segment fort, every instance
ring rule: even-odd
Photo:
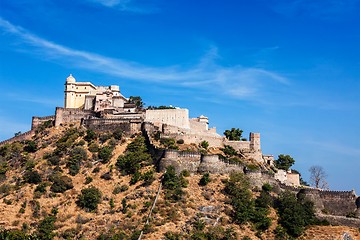
[[[56,107],[54,115],[43,117],[33,117],[30,131],[24,133],[4,141],[0,142],[0,146],[9,143],[31,139],[36,133],[37,128],[42,122],[53,121],[56,128],[65,123],[80,122],[85,128],[100,132],[121,129],[124,135],[128,137],[142,131],[150,150],[157,158],[158,171],[165,171],[167,166],[173,165],[178,173],[185,169],[192,174],[200,173],[227,174],[238,172],[244,173],[250,177],[252,186],[261,188],[264,183],[269,183],[277,194],[286,190],[296,194],[303,193],[310,200],[314,202],[318,219],[326,219],[331,222],[344,225],[360,227],[360,219],[346,219],[345,216],[350,212],[355,212],[357,217],[360,217],[360,197],[357,197],[354,191],[345,192],[325,191],[300,186],[299,175],[291,172],[278,169],[276,173],[269,171],[270,167],[274,167],[272,155],[262,155],[260,140],[260,133],[249,133],[249,141],[231,141],[217,133],[215,127],[209,129],[209,119],[203,115],[197,118],[189,118],[189,109],[145,109],[137,106],[135,101],[122,95],[119,86],[113,85],[107,86],[96,86],[89,82],[77,82],[71,74],[66,80],[65,87],[64,107]],[[160,138],[172,138],[176,140],[182,140],[187,144],[193,143],[197,145],[203,141],[207,141],[211,147],[223,147],[228,144],[245,157],[255,160],[260,166],[267,166],[267,168],[256,170],[248,169],[246,165],[220,159],[218,155],[211,155],[198,152],[187,152],[170,149],[158,149],[154,144],[152,138],[155,132],[160,132]],[[322,214],[322,209],[327,209],[331,216]]]

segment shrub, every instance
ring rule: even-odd
[[[73,188],[74,187],[72,183],[72,179],[70,177],[66,176],[57,176],[59,177],[55,177],[52,185],[50,189],[52,191],[57,193],[61,193],[65,192],[65,191]]]
[[[231,157],[237,154],[237,152],[232,146],[228,145],[224,145],[224,148],[220,148],[220,149],[227,157]]]
[[[46,182],[39,184],[36,188],[34,192],[46,193],[46,188],[48,185],[48,183]]]
[[[297,199],[295,195],[289,192],[283,192],[278,199],[276,206],[281,219],[280,223],[286,233],[291,236],[296,237],[300,236],[304,230],[304,226],[309,225],[313,220],[315,210],[314,209],[314,203],[310,201],[306,201],[303,203],[301,199]]]
[[[42,178],[40,174],[36,171],[29,170],[31,171],[26,171],[25,176],[23,178],[25,182],[30,183],[37,184],[41,182],[42,180]]]
[[[184,144],[184,140],[183,139],[179,139],[178,141],[177,139],[177,144]]]
[[[209,147],[209,143],[208,142],[204,140],[204,141],[201,142],[200,145],[202,147],[205,149],[207,149]]]
[[[29,152],[27,153],[32,153],[37,151],[38,150],[38,146],[36,142],[35,141],[27,140],[25,142],[26,145],[24,147],[24,151]]]
[[[132,177],[130,181],[131,186],[132,185],[136,183],[140,180],[141,176],[141,173],[140,172],[136,172]]]
[[[92,182],[93,180],[93,178],[89,176],[85,178],[86,182],[85,180],[85,184],[88,184]]]
[[[166,232],[165,234],[165,238],[168,240],[179,240],[181,239],[181,235],[179,233],[175,233],[168,231],[170,232]]]
[[[111,148],[114,148],[116,146],[116,142],[115,138],[112,137],[109,141],[108,144]]]
[[[52,156],[48,158],[48,162],[52,165],[54,166],[59,164],[61,160],[58,156],[54,155],[56,156]]]
[[[160,139],[161,132],[160,131],[156,131],[154,134],[154,139],[155,141],[159,141]]]
[[[78,142],[74,144],[77,146],[84,146],[85,145],[85,141],[82,139]]]
[[[165,188],[167,188],[171,190],[173,190],[178,187],[178,176],[177,178],[174,166],[171,165],[166,168],[167,170],[165,174],[164,175],[163,184]]]
[[[113,137],[117,140],[121,140],[122,138],[122,130],[120,129],[116,129],[113,133]]]
[[[116,166],[130,174],[134,174],[136,172],[141,169],[141,165],[144,161],[151,162],[152,160],[151,156],[150,155],[147,151],[148,151],[144,141],[146,140],[142,137],[138,136],[127,146],[127,154],[123,156],[120,156],[117,160]]]
[[[109,202],[109,204],[111,209],[115,207],[113,198],[111,198]]]
[[[248,164],[250,165],[247,165],[247,168],[251,170],[259,170],[259,169],[256,165],[252,164]]]
[[[272,188],[270,184],[266,183],[262,186],[262,189],[267,192],[271,192],[272,190]]]
[[[326,210],[325,208],[321,210],[321,212],[327,215],[329,214],[327,208]]]
[[[193,223],[194,228],[199,231],[203,231],[205,229],[205,225],[206,223],[204,221],[200,220],[196,221]]]
[[[349,212],[346,216],[348,218],[356,218],[355,213],[356,212],[351,212],[353,211]]]
[[[112,178],[111,173],[109,172],[105,173],[100,176],[102,179],[108,180],[111,180]]]
[[[88,129],[86,132],[86,136],[84,138],[87,142],[91,142],[89,141],[96,139],[96,135],[94,131],[92,129]]]
[[[56,217],[54,216],[47,216],[49,217],[45,217],[42,221],[40,221],[38,228],[38,237],[39,235],[40,239],[44,239],[48,240],[52,239],[57,235],[52,231],[55,230],[54,222],[56,221]]]
[[[93,142],[89,144],[91,145],[88,146],[88,150],[91,152],[98,152],[99,150],[99,145],[97,143]]]
[[[95,173],[96,173],[100,172],[101,168],[98,166],[94,168],[92,172]]]
[[[108,145],[103,147],[99,150],[98,156],[100,160],[101,159],[103,163],[107,163],[110,160],[112,152],[112,147]]]
[[[78,196],[78,200],[77,204],[82,208],[87,208],[91,210],[95,210],[97,207],[97,206],[101,201],[101,196],[102,194],[100,190],[95,187],[89,187],[91,188],[86,188],[81,190],[81,194]]]
[[[182,170],[181,173],[182,176],[186,177],[190,176],[190,173],[186,170]]]
[[[210,176],[209,173],[205,173],[200,180],[200,185],[204,186],[208,184],[211,180],[209,176]]]

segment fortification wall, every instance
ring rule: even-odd
[[[355,228],[360,228],[360,219],[354,218],[349,218],[342,216],[333,216],[329,215],[315,214],[315,219],[322,220],[326,220],[330,222],[332,224],[336,224],[342,226],[354,227]]]
[[[146,121],[155,122],[172,125],[177,126],[181,128],[190,128],[189,115],[189,111],[186,109],[162,109],[160,110],[146,110],[146,112],[145,116]]]
[[[30,140],[35,134],[35,130],[32,130],[28,131],[19,135],[3,141],[1,143],[0,141],[0,146],[1,146],[7,143],[11,144],[12,143],[16,141],[21,141]]]
[[[218,155],[202,155],[200,164],[198,170],[200,174],[208,173],[217,174],[229,174],[232,172],[239,172],[243,173],[244,171],[243,172],[244,165],[243,165],[236,163],[226,161],[219,159]]]
[[[288,185],[296,186],[300,186],[300,181],[299,174],[291,173],[287,173],[287,178],[285,182]]]
[[[83,119],[87,119],[91,117],[95,117],[96,115],[96,113],[90,110],[87,110],[75,108],[68,108],[70,109],[60,107],[56,107],[55,116],[55,126],[58,126],[63,123],[67,123],[80,122],[82,118]]]
[[[42,117],[38,117],[34,116],[32,118],[32,123],[31,130],[35,130],[40,124],[46,121],[52,120],[53,122],[55,119],[55,115],[51,115],[51,116]]]
[[[143,121],[141,120],[115,119],[83,119],[81,123],[81,125],[82,125],[89,129],[93,129],[95,131],[113,131],[117,129],[121,129],[122,130],[125,137],[129,137],[136,133],[141,131],[141,128]]]
[[[310,200],[314,202],[314,209],[320,214],[322,209],[327,209],[329,214],[339,216],[346,216],[350,212],[355,212],[357,209],[357,197],[354,191],[323,191],[316,189],[303,189],[299,192],[306,194],[306,199]]]

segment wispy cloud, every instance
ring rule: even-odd
[[[107,7],[113,8],[121,11],[125,11],[141,13],[147,13],[156,12],[158,9],[152,6],[151,5],[151,0],[150,3],[149,1],[147,6],[143,6],[139,4],[133,4],[134,0],[86,0],[88,1],[98,3]]]
[[[89,52],[76,50],[48,41],[33,34],[18,26],[15,26],[9,22],[0,18],[0,27],[6,32],[11,34],[19,39],[28,47],[35,47],[37,51],[31,51],[31,54],[38,54],[46,60],[69,63],[76,67],[104,73],[123,78],[146,82],[154,82],[166,85],[180,85],[192,88],[199,89],[213,93],[222,94],[235,98],[244,99],[253,99],[264,98],[273,89],[282,87],[286,87],[289,83],[288,79],[274,72],[259,68],[245,68],[239,65],[229,67],[225,67],[215,63],[220,57],[215,46],[211,46],[210,50],[205,54],[199,63],[191,68],[184,69],[180,66],[158,67],[160,68],[150,67],[131,61],[120,59],[115,59]]]

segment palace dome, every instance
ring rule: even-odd
[[[67,83],[75,83],[76,82],[74,77],[72,75],[71,73],[69,77],[67,77],[66,82]]]

